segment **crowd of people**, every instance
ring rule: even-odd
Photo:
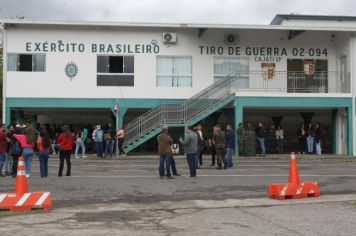
[[[202,155],[206,148],[206,144],[208,144],[208,148],[212,155],[212,162],[210,166],[211,167],[215,166],[215,161],[217,161],[217,169],[225,169],[234,167],[232,158],[235,147],[235,135],[231,125],[227,125],[225,132],[220,125],[214,125],[212,135],[208,138],[203,134],[201,123],[195,127],[187,127],[185,139],[180,138],[179,141],[183,147],[185,155],[186,155],[189,168],[189,177],[196,177],[198,168],[199,170],[203,164],[203,160]],[[159,172],[160,178],[163,179],[165,175],[168,178],[172,178],[170,170],[172,168],[173,175],[179,175],[177,172],[173,155],[174,149],[171,148],[175,145],[168,131],[168,127],[162,127],[162,133],[157,136],[158,148],[158,152],[160,157]]]
[[[259,122],[255,130],[252,126],[251,123],[247,123],[246,129],[241,122],[237,131],[238,139],[238,145],[239,155],[254,156],[259,152],[261,156],[265,156],[267,154],[284,154],[284,145],[285,141],[284,132],[283,128],[279,125],[272,124],[270,127],[265,128],[262,122]],[[297,154],[314,154],[321,155],[321,142],[322,136],[321,129],[319,124],[314,125],[310,123],[306,129],[303,123],[297,130],[296,135],[298,141],[298,145],[296,148]]]
[[[11,176],[16,178],[18,161],[19,157],[23,156],[24,160],[26,177],[29,178],[31,174],[31,169],[32,159],[34,154],[38,155],[40,166],[40,175],[43,179],[48,176],[48,159],[50,154],[59,154],[59,161],[60,159],[58,174],[59,178],[63,175],[64,161],[66,161],[67,167],[66,176],[71,176],[71,156],[74,151],[74,158],[85,158],[87,150],[95,150],[97,157],[100,158],[112,157],[117,141],[120,158],[125,158],[126,155],[122,147],[125,134],[124,130],[121,126],[117,132],[112,124],[108,123],[103,130],[101,125],[96,125],[91,131],[90,126],[74,129],[68,125],[51,125],[46,124],[42,126],[39,124],[34,127],[30,125],[19,124],[7,126],[3,124],[0,128],[0,177]]]

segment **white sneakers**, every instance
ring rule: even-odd
[[[29,178],[30,176],[30,174],[26,174],[26,178]]]

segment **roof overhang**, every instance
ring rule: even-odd
[[[130,27],[157,28],[173,28],[180,29],[178,28],[193,29],[227,29],[244,30],[242,29],[251,30],[283,30],[306,31],[331,31],[356,32],[356,27],[352,27],[348,26],[344,27],[328,27],[327,25],[323,26],[295,26],[273,25],[251,25],[229,24],[212,24],[190,23],[151,23],[129,22],[102,22],[80,21],[43,21],[12,19],[0,19],[0,22],[6,26],[4,27],[9,27],[18,25],[35,26],[52,26],[75,27],[111,27],[115,28]]]

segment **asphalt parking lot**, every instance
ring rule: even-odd
[[[110,230],[106,233],[117,235],[188,235],[187,228],[199,235],[217,235],[211,232],[234,235],[231,230],[239,228],[242,235],[261,235],[261,229],[252,227],[258,222],[267,227],[266,235],[286,234],[297,235],[308,235],[315,232],[312,227],[303,231],[301,226],[308,215],[317,222],[318,228],[323,229],[326,217],[319,218],[315,216],[315,208],[323,215],[332,214],[334,210],[350,212],[349,219],[356,220],[354,201],[356,201],[356,162],[353,158],[330,156],[320,158],[313,156],[304,156],[298,159],[298,163],[301,180],[313,180],[319,183],[322,196],[319,198],[307,199],[305,203],[298,200],[288,200],[286,205],[279,205],[280,201],[267,199],[267,187],[269,183],[288,181],[289,155],[263,158],[236,158],[233,169],[219,170],[210,167],[210,157],[205,157],[203,168],[199,170],[196,178],[188,178],[188,167],[184,156],[176,156],[177,170],[182,175],[172,179],[160,179],[158,173],[158,156],[128,156],[124,161],[116,158],[100,160],[92,157],[85,159],[73,159],[72,176],[57,177],[58,157],[50,157],[49,178],[40,179],[38,163],[34,157],[31,177],[28,181],[30,191],[52,191],[53,213],[45,213],[47,219],[53,217],[53,234],[62,233],[63,227],[73,224],[94,229],[86,234],[95,235],[95,227],[102,224]],[[291,209],[295,209],[296,226],[283,228],[277,227],[273,217],[273,208],[278,208],[282,215],[289,215]],[[7,177],[0,179],[0,192],[12,192],[14,179]],[[20,223],[23,216],[4,217],[14,223],[7,231],[2,227],[2,232],[11,234]],[[356,227],[348,224],[349,220],[345,222],[344,235],[356,231]],[[43,222],[41,213],[32,215],[31,220]],[[61,220],[61,215],[72,214],[69,222]],[[74,230],[71,225],[69,235],[86,235]],[[336,231],[325,231],[323,235],[331,235]],[[201,229],[200,225],[212,230],[208,232]],[[136,221],[139,226],[129,226]],[[267,224],[264,219],[273,219]],[[284,223],[277,216],[277,222]],[[339,214],[335,220],[341,221]],[[263,208],[269,206],[270,211]],[[40,223],[35,229],[42,227]],[[177,208],[171,207],[178,203]],[[234,212],[230,209],[240,209]],[[325,202],[324,199],[333,199]],[[335,208],[331,212],[330,207]],[[259,211],[253,209],[265,209]],[[227,222],[223,222],[227,216]]]

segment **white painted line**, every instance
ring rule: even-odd
[[[6,198],[7,194],[0,194],[0,203]]]
[[[107,176],[101,175],[91,175],[86,176],[71,176],[71,178],[157,178],[160,176],[156,175],[131,175],[133,176],[127,175],[111,175]],[[286,177],[290,176],[288,174],[282,175],[271,174],[271,175],[244,175],[222,175],[224,174],[218,175],[199,175],[198,173],[197,177]],[[356,175],[299,175],[302,177],[356,177]],[[180,177],[176,177],[177,180]],[[189,176],[187,175],[181,175],[184,176]]]
[[[25,193],[21,198],[16,204],[16,206],[22,206],[29,197],[30,197],[31,193]]]
[[[42,204],[47,198],[50,194],[50,192],[44,192],[42,195],[35,204],[35,206],[41,206]]]

